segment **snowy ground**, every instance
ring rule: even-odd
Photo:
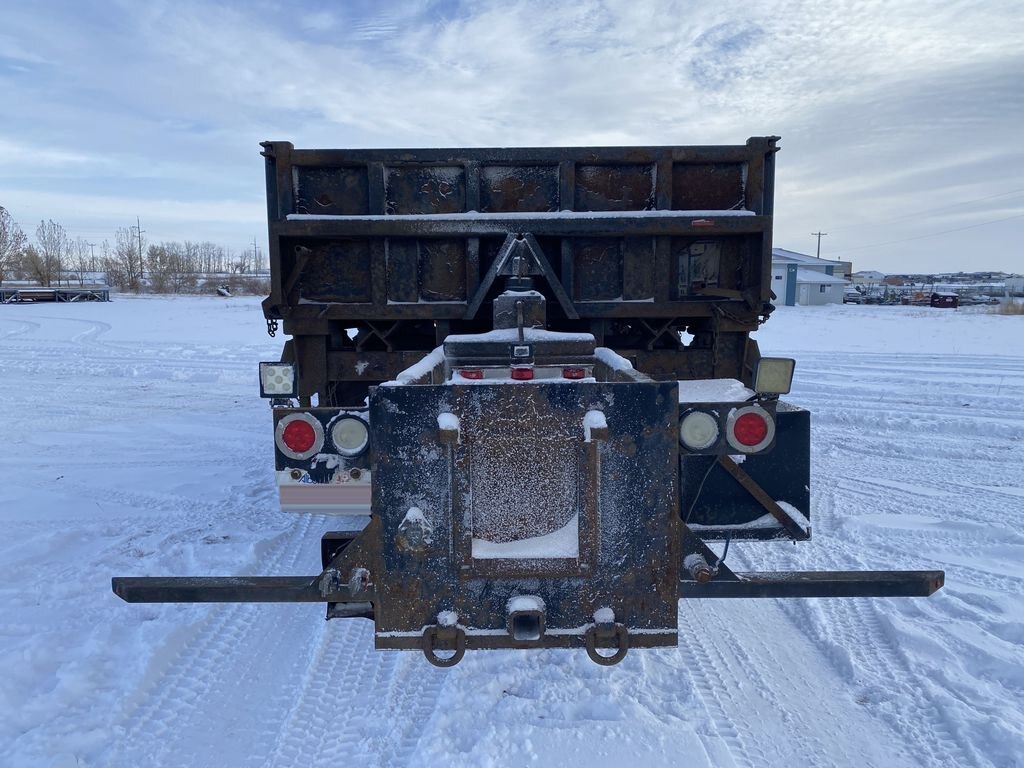
[[[780,309],[759,335],[763,352],[799,358],[793,401],[814,411],[813,542],[733,546],[729,559],[742,568],[945,568],[947,587],[930,599],[689,602],[681,606],[680,648],[631,653],[621,665],[606,669],[570,652],[475,653],[451,670],[434,669],[417,653],[375,652],[366,621],[323,622],[320,606],[127,606],[109,592],[111,574],[308,573],[317,564],[319,535],[331,521],[279,513],[271,480],[268,408],[257,396],[255,363],[276,356],[280,341],[267,339],[256,299],[124,298],[107,305],[0,306],[0,364],[4,428],[0,464],[0,766],[398,766],[577,765],[600,766],[1024,766],[1024,318],[904,307],[845,306]]]

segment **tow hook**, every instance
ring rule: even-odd
[[[586,631],[584,638],[586,651],[591,660],[602,666],[612,666],[622,661],[625,657],[629,648],[629,634],[625,626],[620,623],[606,622],[592,624]],[[609,656],[604,656],[597,651],[598,647],[615,647],[615,653]]]
[[[464,657],[466,649],[466,635],[461,627],[453,626],[432,625],[425,628],[422,639],[422,646],[425,657],[432,665],[443,668],[455,666]],[[436,652],[437,649],[455,651],[450,657],[439,657]]]

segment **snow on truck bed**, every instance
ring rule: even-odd
[[[404,222],[513,221],[603,219],[670,218],[717,217],[747,217],[756,215],[753,211],[741,209],[701,210],[666,210],[657,209],[630,211],[578,211],[520,212],[470,212],[437,214],[339,215],[313,214],[287,214],[286,219],[290,221],[389,222]]]
[[[738,568],[946,568],[946,587],[930,599],[690,602],[680,605],[680,648],[631,652],[617,668],[598,668],[581,652],[473,652],[453,670],[434,669],[417,653],[373,651],[370,625],[360,620],[324,622],[321,605],[126,605],[109,592],[110,575],[309,574],[319,561],[319,535],[333,525],[327,518],[286,516],[275,509],[268,407],[257,397],[256,362],[277,357],[281,340],[267,338],[256,298],[116,298],[112,304],[0,306],[0,379],[4,384],[4,438],[0,445],[0,766],[403,766],[574,765],[601,766],[1020,766],[1024,733],[1024,535],[1020,531],[1024,498],[1024,319],[978,312],[853,305],[779,309],[757,335],[763,353],[797,358],[793,403],[812,410],[814,540],[804,544],[732,544],[728,560]]]

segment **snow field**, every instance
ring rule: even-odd
[[[257,298],[121,298],[110,304],[0,307],[0,358],[5,434],[0,457],[0,765],[29,766],[473,766],[534,764],[746,766],[1015,766],[1024,764],[1024,418],[1024,325],[1019,317],[905,307],[780,308],[758,335],[763,354],[792,355],[798,363],[792,402],[812,410],[812,541],[804,544],[733,544],[728,557],[736,568],[946,568],[946,587],[930,599],[681,602],[679,648],[631,652],[617,668],[594,666],[582,652],[474,652],[452,670],[434,669],[417,653],[374,651],[368,621],[323,621],[320,605],[125,605],[110,592],[110,575],[310,573],[318,568],[319,535],[334,524],[321,516],[289,516],[278,511],[273,481],[268,408],[258,397],[256,362],[277,358],[282,340],[267,338]]]

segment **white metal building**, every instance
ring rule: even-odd
[[[800,305],[818,305],[842,302],[844,292],[850,282],[832,274],[838,271],[842,273],[844,263],[815,257],[775,247],[772,252],[772,288],[776,296],[776,302],[787,306]]]

